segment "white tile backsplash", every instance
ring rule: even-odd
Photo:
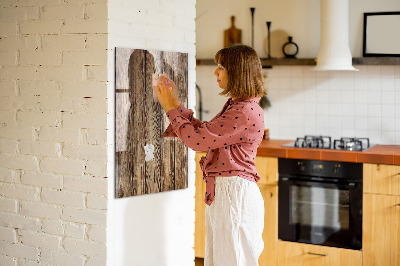
[[[268,96],[272,106],[268,110],[264,110],[266,128],[270,129],[270,138],[281,139],[291,139],[308,134],[328,135],[335,139],[342,137],[370,137],[371,143],[390,144],[400,144],[400,66],[375,66],[357,65],[358,71],[313,71],[313,66],[275,66],[271,69],[263,70],[267,76],[266,81]],[[217,94],[221,91],[213,76],[214,66],[198,66],[196,81],[202,90],[203,110],[209,110],[209,114],[203,114],[203,120],[210,121],[220,110],[228,98]]]

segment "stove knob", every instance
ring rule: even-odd
[[[335,165],[334,169],[333,173],[334,171],[334,174],[338,174],[340,170],[341,165],[339,164],[337,165]]]
[[[305,169],[305,164],[304,166],[303,162],[299,161],[298,163],[299,169],[300,171],[304,171]]]

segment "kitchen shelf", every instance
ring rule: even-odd
[[[270,59],[264,58],[260,58],[263,67],[270,67],[278,65],[316,65],[316,59],[312,58],[276,58]],[[353,58],[352,61],[353,65],[400,65],[400,57],[363,57],[359,58]],[[216,65],[213,59],[196,59],[196,65]]]
[[[353,61],[353,65],[400,65],[400,57],[362,57],[360,58],[353,58],[352,63]]]

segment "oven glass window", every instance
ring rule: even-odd
[[[329,228],[335,231],[342,229],[349,229],[349,190],[342,190],[335,188],[309,187],[307,186],[291,186],[291,192],[290,223],[317,229],[320,228]]]

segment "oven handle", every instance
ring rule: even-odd
[[[288,182],[295,185],[302,185],[313,186],[317,185],[319,187],[327,187],[331,188],[332,187],[349,189],[353,189],[357,186],[355,182],[342,182],[328,181],[324,181],[306,180],[297,178],[281,177],[279,181]]]

